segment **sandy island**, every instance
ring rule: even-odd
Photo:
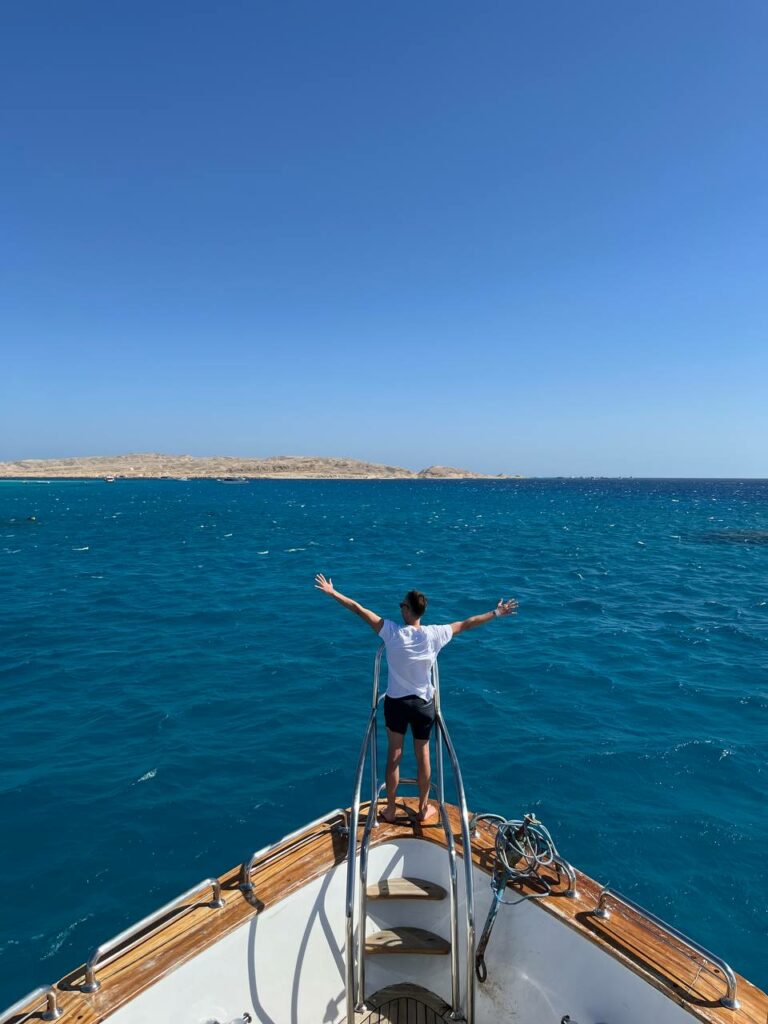
[[[306,479],[515,479],[502,474],[490,476],[448,466],[432,466],[416,472],[405,468],[336,457],[277,456],[260,459],[223,456],[204,457],[150,453],[113,456],[78,457],[46,460],[23,460],[0,463],[0,478],[47,479],[59,478],[204,479],[248,479],[271,478]]]

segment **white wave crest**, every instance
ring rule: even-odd
[[[91,915],[89,914],[84,917],[75,921],[59,932],[45,953],[40,958],[44,960],[49,959],[57,953],[66,940],[80,923],[84,923]]]

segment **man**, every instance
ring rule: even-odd
[[[419,820],[425,824],[437,819],[438,811],[429,801],[431,773],[429,746],[430,733],[435,720],[434,689],[431,683],[431,670],[439,652],[454,636],[475,628],[497,617],[504,617],[517,613],[517,600],[500,600],[494,610],[447,625],[421,625],[421,619],[427,608],[427,598],[420,591],[410,590],[399,604],[404,626],[383,618],[336,590],[331,579],[319,573],[315,578],[315,586],[361,618],[378,634],[385,644],[388,664],[388,685],[384,703],[384,711],[388,737],[388,753],[386,775],[387,805],[379,817],[390,824],[395,820],[396,808],[395,802],[405,734],[409,724],[412,730],[419,789]]]

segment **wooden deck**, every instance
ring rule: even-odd
[[[408,984],[392,985],[367,999],[368,1011],[355,1014],[355,1024],[438,1024],[447,1019],[451,1008],[434,994],[418,986]]]
[[[262,863],[257,863],[252,874],[253,892],[246,895],[239,889],[240,866],[221,876],[225,906],[218,910],[206,905],[207,894],[183,914],[170,912],[164,925],[148,933],[139,944],[128,948],[97,971],[102,988],[94,994],[82,993],[83,966],[70,973],[56,987],[63,1013],[61,1024],[97,1024],[184,962],[193,957],[268,907],[273,905],[346,859],[347,839],[329,824],[315,826],[273,853]],[[718,1005],[726,985],[714,968],[705,967],[658,927],[630,912],[615,907],[609,920],[599,920],[591,914],[597,903],[601,886],[577,871],[578,896],[574,900],[563,896],[568,881],[551,876],[552,894],[536,902],[538,906],[603,949],[706,1024],[768,1024],[768,996],[738,976],[739,1011],[732,1011]],[[383,823],[372,835],[372,846],[396,839],[419,839],[445,846],[445,836],[440,825],[421,826],[416,817],[416,799],[399,801],[400,813],[393,825]],[[493,862],[494,831],[481,821],[472,851],[474,864],[488,872]],[[409,997],[397,996],[388,1008],[378,1007],[379,1017],[369,1015],[365,1024],[383,1024],[397,1019],[398,1024],[414,1024],[410,1016],[401,1019],[401,1012],[412,1013]],[[450,821],[461,853],[459,818],[456,808],[449,808]],[[425,1003],[424,1024],[433,1024],[425,1009],[437,1010]],[[415,1024],[422,1024],[417,1000]],[[39,1001],[28,1008],[35,1009],[43,1004]]]

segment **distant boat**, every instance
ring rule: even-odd
[[[114,483],[116,478],[113,476],[108,476],[104,478],[106,483]]]
[[[216,482],[226,484],[244,484],[249,482],[249,478],[242,476],[234,476],[228,477],[216,478]]]

